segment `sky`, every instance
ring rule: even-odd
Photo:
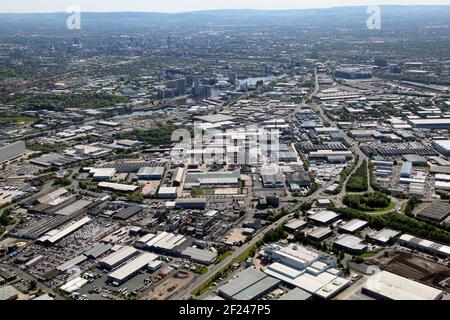
[[[371,5],[402,4],[401,5],[433,4],[438,5],[450,5],[450,0],[0,0],[0,13],[7,13],[51,12],[66,12],[69,7],[76,4],[82,12],[118,12],[122,11],[143,12],[178,12],[219,9],[257,9],[264,10],[322,8],[340,6]]]

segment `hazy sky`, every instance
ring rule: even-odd
[[[450,5],[450,0],[0,0],[0,12],[65,12],[68,7],[72,5],[78,5],[82,11],[93,11],[106,12],[129,11],[160,12],[176,12],[215,9],[242,9],[246,8],[257,9],[282,9],[323,8],[337,6],[370,5],[397,4],[409,5],[418,4],[443,4]]]

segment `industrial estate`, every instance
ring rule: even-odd
[[[404,7],[381,7],[382,29],[368,29],[366,7],[281,11],[210,11],[173,14],[82,14],[82,29],[67,30],[65,14],[0,15],[0,300],[350,300],[449,300],[450,284],[450,36],[449,29],[450,6]]]

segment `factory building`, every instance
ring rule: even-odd
[[[124,246],[124,247],[102,259],[98,262],[98,266],[101,268],[107,269],[111,270],[128,260],[132,257],[138,254],[139,252],[138,250],[132,247],[128,246]]]
[[[368,221],[366,221],[358,219],[353,219],[344,224],[339,226],[338,231],[342,233],[354,233],[359,231],[363,229],[367,226],[368,226]]]
[[[442,291],[434,288],[395,274],[387,271],[380,271],[369,277],[369,278],[361,289],[362,293],[379,300],[440,300],[443,295]]]
[[[219,288],[218,292],[220,296],[228,300],[255,300],[260,298],[277,287],[281,281],[265,274],[259,270],[251,267],[240,272],[235,279],[231,280],[226,284]]]
[[[399,243],[404,246],[412,248],[434,255],[440,256],[446,258],[450,257],[450,246],[445,245],[421,238],[408,234],[404,234],[398,238]]]
[[[174,176],[172,184],[175,187],[181,186],[181,182],[182,183],[185,171],[186,170],[182,167],[179,167],[174,171],[173,178]]]
[[[125,208],[114,214],[113,219],[122,220],[126,220],[143,211],[142,207],[136,206],[129,206]]]
[[[317,213],[308,216],[308,220],[310,220],[317,224],[322,225],[326,225],[336,221],[339,217],[341,215],[333,211],[324,210]]]
[[[116,270],[112,272],[108,275],[108,279],[107,281],[111,283],[115,286],[119,286],[136,275],[142,270],[147,268],[148,265],[158,258],[158,256],[152,253],[142,253],[136,258],[130,261]]]
[[[321,299],[330,299],[350,285],[350,281],[340,276],[340,271],[335,268],[336,260],[332,257],[315,250],[292,243],[288,245],[274,244],[265,248],[265,254],[273,261],[265,271],[265,273],[282,281],[305,291]]]
[[[403,162],[402,165],[400,172],[400,177],[406,178],[410,178],[411,177],[412,169],[412,163],[410,162]]]
[[[79,229],[88,223],[91,222],[91,218],[87,217],[85,217],[75,222],[65,226],[62,230],[54,229],[48,232],[43,236],[38,239],[37,240],[37,241],[45,244],[46,245],[52,245],[56,243]]]
[[[440,153],[445,156],[450,156],[450,140],[433,140],[432,143],[433,148]],[[449,120],[450,122],[450,119]],[[450,129],[450,126],[449,127]]]
[[[413,127],[415,128],[432,129],[450,129],[450,119],[448,118],[440,118],[436,119],[412,119],[408,120],[409,124]]]
[[[158,191],[158,198],[163,199],[173,199],[177,198],[177,188],[175,187],[160,187]]]
[[[141,167],[136,175],[139,180],[158,180],[162,179],[163,176],[165,171],[165,167]]]
[[[25,143],[24,141],[17,141],[17,142],[3,146],[0,146],[0,163],[6,162],[16,158],[22,155],[26,152],[26,148]]]
[[[189,259],[194,262],[206,265],[211,265],[217,258],[217,253],[209,250],[205,250],[197,248],[191,247],[187,247],[189,248],[184,249],[181,253],[182,256]]]
[[[186,199],[178,199],[175,204],[175,208],[192,209],[205,209],[206,207],[206,199],[204,198],[188,198]]]
[[[389,228],[385,228],[381,230],[370,236],[370,238],[378,244],[381,245],[386,246],[391,240],[396,238],[400,233],[400,232]]]
[[[417,216],[433,220],[440,222],[446,219],[450,214],[450,204],[447,202],[445,202],[436,201],[431,203],[417,213]]]
[[[364,241],[363,240],[359,238],[352,235],[346,234],[339,236],[334,242],[333,240],[333,246],[348,253],[353,254],[361,254],[365,252],[367,250],[368,246],[362,243]]]

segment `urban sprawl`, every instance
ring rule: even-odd
[[[383,22],[381,30],[368,30],[366,8],[323,9],[303,16],[303,11],[284,12],[232,11],[170,15],[104,14],[101,23],[95,15],[84,14],[81,30],[65,30],[65,16],[38,14],[32,22],[20,15],[0,15],[0,59],[0,300],[155,300],[178,299],[217,300],[374,300],[448,300],[450,290],[450,34],[447,29],[450,7],[410,7],[421,13],[419,21],[405,8],[381,7]]]

